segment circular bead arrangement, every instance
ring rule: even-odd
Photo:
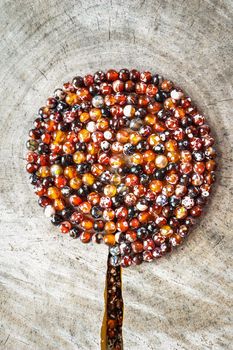
[[[46,106],[40,108],[33,127],[29,132],[27,163],[26,169],[30,174],[30,180],[39,199],[39,204],[54,225],[59,226],[61,232],[80,239],[83,243],[94,242],[99,243],[103,242],[110,246],[110,261],[113,266],[124,266],[137,265],[160,257],[182,242],[187,235],[196,218],[200,216],[209,195],[211,186],[215,179],[215,159],[216,153],[213,147],[214,141],[204,117],[192,103],[190,98],[170,81],[148,71],[142,72],[135,70],[122,69],[118,72],[112,68],[106,72],[98,71],[94,75],[78,76],[55,91],[53,97],[48,98]]]

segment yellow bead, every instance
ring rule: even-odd
[[[47,193],[49,198],[52,199],[57,199],[61,197],[61,193],[59,189],[56,187],[49,187]]]
[[[82,183],[82,180],[81,179],[77,177],[73,177],[70,181],[69,184],[72,189],[76,189],[77,190],[81,187]]]
[[[80,122],[85,123],[90,120],[90,116],[89,113],[85,112],[83,112],[82,114],[81,112],[80,118]]]
[[[151,134],[148,138],[148,142],[150,146],[155,146],[161,142],[161,141],[158,135],[154,134]]]
[[[106,196],[113,197],[116,195],[117,190],[115,186],[113,185],[106,185],[104,188],[104,193]]]
[[[73,156],[73,161],[77,164],[79,164],[85,162],[86,158],[85,154],[83,152],[79,151],[78,151],[74,153]]]
[[[88,144],[87,147],[87,152],[92,155],[96,155],[98,153],[99,149],[98,145],[93,142],[92,142]]]
[[[181,206],[179,208],[178,206],[175,210],[175,214],[177,219],[182,219],[186,217],[187,215],[187,209],[185,207]]]
[[[130,135],[129,140],[131,144],[135,145],[139,144],[137,143],[142,140],[142,137],[136,132],[132,132]]]
[[[83,129],[78,132],[78,137],[80,142],[86,142],[90,141],[90,139],[91,135],[89,131],[85,129]]]
[[[92,108],[89,113],[90,115],[91,120],[96,121],[100,119],[102,115],[102,113],[100,109],[98,108]]]
[[[155,124],[156,120],[156,117],[152,114],[148,114],[145,118],[144,120],[146,124],[151,126]]]
[[[168,160],[173,163],[175,163],[179,161],[180,159],[180,154],[177,152],[168,152],[167,155]]]
[[[155,160],[155,165],[159,168],[165,168],[167,165],[168,164],[168,160],[166,156],[162,155],[158,155]]]
[[[163,225],[165,226],[162,226],[160,230],[160,234],[163,236],[168,236],[172,234],[173,232],[172,228],[168,225]]]
[[[165,147],[167,151],[173,152],[177,150],[177,142],[174,140],[170,140],[165,143]]]
[[[66,98],[66,102],[68,105],[72,105],[73,107],[73,105],[78,103],[79,101],[79,100],[78,96],[74,93],[68,92]]]
[[[139,153],[134,153],[130,158],[130,160],[132,164],[139,165],[143,163],[143,155]]]
[[[87,173],[83,175],[82,180],[85,185],[89,186],[93,185],[94,181],[95,181],[95,177],[90,173]]]
[[[60,144],[66,141],[67,133],[60,130],[56,131],[54,140],[54,144]]]
[[[112,184],[116,186],[120,184],[122,179],[121,180],[121,176],[117,174],[113,174],[110,181],[111,181]]]
[[[51,175],[50,168],[47,166],[41,166],[38,171],[37,173],[38,175],[39,176],[43,178],[48,177]]]

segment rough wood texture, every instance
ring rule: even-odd
[[[5,350],[54,350],[62,349],[99,350],[99,336],[103,310],[103,293],[106,267],[107,249],[102,246],[85,246],[59,236],[38,207],[24,170],[24,146],[34,114],[43,103],[50,92],[76,74],[82,74],[112,67],[135,67],[160,72],[180,84],[197,102],[207,116],[217,138],[219,154],[219,175],[208,211],[185,245],[174,254],[155,263],[125,270],[123,274],[125,310],[124,333],[125,350],[165,350],[230,349],[232,345],[232,277],[230,273],[232,246],[232,194],[233,188],[232,173],[233,167],[231,150],[233,129],[232,124],[233,95],[232,90],[232,31],[233,9],[231,0],[181,1],[154,0],[120,1],[11,1],[1,0],[0,5],[0,30],[1,34],[0,51],[1,64],[0,69],[1,92],[0,111],[0,141],[1,145],[0,164],[1,227],[0,262],[1,266],[0,283],[0,348]]]

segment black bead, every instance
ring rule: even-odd
[[[71,126],[70,123],[61,122],[60,124],[59,122],[58,129],[59,130],[66,132],[69,131]]]
[[[67,109],[68,109],[69,106],[64,102],[63,101],[59,101],[56,107],[56,109],[58,112],[62,112]]]
[[[140,177],[140,181],[142,185],[147,185],[149,183],[150,179],[148,175],[146,174],[141,174]]]
[[[102,71],[97,71],[94,75],[94,82],[96,83],[100,83],[105,81],[106,80],[106,76],[104,72]]]
[[[135,113],[135,117],[144,118],[148,113],[146,109],[144,108],[138,108]]]
[[[50,150],[49,145],[42,143],[40,143],[38,147],[37,152],[40,154],[44,154],[42,153],[49,154],[50,152]]]
[[[68,186],[64,186],[61,190],[62,195],[67,198],[68,197],[73,193],[73,190]]]
[[[64,221],[63,217],[62,216],[58,214],[53,214],[55,215],[52,215],[51,219],[51,223],[56,226],[57,226],[63,221]]]
[[[103,190],[102,189],[102,183],[100,181],[96,181],[92,186],[93,190],[98,192],[99,191]]]
[[[61,211],[61,216],[66,220],[70,219],[71,215],[73,214],[74,210],[74,209],[69,207],[64,209]]]
[[[135,151],[135,146],[129,143],[126,143],[123,147],[123,153],[126,155],[132,155]]]
[[[205,157],[204,153],[201,151],[194,151],[192,154],[193,159],[196,161],[203,161]]]
[[[165,146],[162,144],[157,144],[157,145],[153,147],[153,151],[157,154],[163,154],[165,151]]]
[[[100,86],[95,84],[94,84],[89,87],[89,91],[92,96],[97,95],[100,91]]]
[[[36,185],[39,179],[39,177],[34,173],[35,174],[31,174],[29,178],[29,180],[32,185]]]
[[[110,118],[111,116],[110,109],[106,107],[101,109],[102,117],[105,117]]]
[[[166,175],[166,168],[162,168],[164,169],[158,169],[153,173],[153,177],[157,180],[164,180],[164,179]]]
[[[148,235],[148,230],[144,227],[143,226],[137,229],[137,237],[140,239],[145,239]]]
[[[185,174],[181,175],[181,176],[179,180],[179,182],[182,186],[183,185],[187,186],[189,184],[190,180],[190,179],[189,175]]]
[[[147,141],[143,140],[141,141],[137,144],[136,149],[141,152],[143,152],[149,149],[149,143],[148,145]]]
[[[173,170],[178,171],[179,169],[179,164],[177,163],[169,163],[166,168],[167,171],[169,171]]]
[[[72,84],[76,89],[84,86],[83,78],[81,76],[77,76],[73,78],[72,83]]]
[[[96,219],[100,218],[102,216],[103,212],[101,208],[102,207],[95,205],[97,206],[93,206],[91,210],[91,214],[93,218],[94,217]]]
[[[81,163],[77,165],[76,168],[78,173],[80,174],[84,174],[90,171],[91,169],[91,164],[89,163]]]
[[[112,203],[113,207],[117,207],[124,203],[124,197],[120,195],[119,195],[112,197]]]
[[[130,168],[130,172],[134,174],[138,175],[143,173],[143,167],[140,165],[134,165]]]
[[[184,150],[188,149],[190,144],[188,140],[182,140],[178,141],[178,146],[180,150]]]
[[[155,97],[155,101],[157,102],[161,102],[160,103],[164,102],[164,101],[166,98],[164,94],[165,93],[160,90],[156,93]]]
[[[175,196],[171,196],[170,198],[169,196],[169,201],[170,205],[174,208],[178,206],[180,203],[180,199]]]
[[[156,74],[152,76],[152,84],[157,85],[155,86],[159,85],[161,78],[158,74]]]
[[[75,144],[77,145],[75,146],[77,151],[80,151],[85,152],[87,148],[86,144],[83,142],[79,142]]]
[[[155,222],[151,222],[147,224],[146,228],[148,231],[148,232],[152,234],[153,233],[155,233],[159,231],[159,230]]]
[[[73,160],[73,156],[69,154],[67,155],[65,155],[61,157],[61,163],[64,167],[69,166],[74,164]]]
[[[70,231],[69,233],[70,237],[74,238],[75,239],[79,237],[81,235],[82,231],[75,227],[73,227]]]
[[[82,187],[77,190],[77,192],[78,196],[82,197],[86,197],[90,192],[90,188],[89,190],[88,186],[84,185]]]
[[[128,216],[129,218],[133,218],[138,212],[135,208],[134,206],[130,206],[129,208],[128,206]]]

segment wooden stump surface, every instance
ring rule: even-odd
[[[25,170],[25,143],[36,112],[53,90],[76,75],[91,73],[99,69],[118,68],[122,67],[144,69],[160,73],[173,80],[188,92],[206,116],[216,138],[219,155],[218,179],[206,213],[185,244],[173,254],[157,262],[123,270],[123,287],[125,307],[124,332],[124,350],[173,350],[232,349],[232,214],[233,169],[232,156],[233,125],[232,120],[233,99],[232,86],[232,66],[233,4],[231,0],[177,1],[159,0],[113,1],[37,1],[27,0],[13,1],[1,0],[0,5],[0,91],[0,221],[0,350],[99,350],[100,330],[103,313],[103,298],[106,268],[107,248],[101,245],[85,245],[60,236],[57,231],[43,215],[29,184]]]

